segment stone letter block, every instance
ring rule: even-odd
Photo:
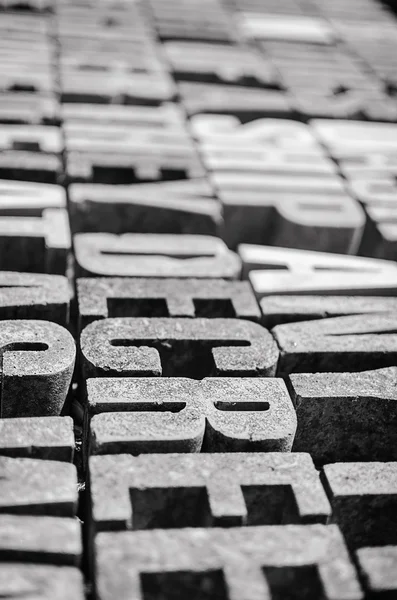
[[[1,271],[0,276],[0,319],[35,319],[53,321],[63,326],[68,324],[69,318],[70,291],[67,277],[57,275],[37,274]]]
[[[352,296],[363,295],[384,296],[389,295],[394,296],[397,291],[397,267],[395,262],[368,258],[286,248],[241,244],[238,251],[243,263],[243,279],[249,279],[258,298],[273,295],[297,295],[301,296],[312,295],[326,296],[331,295],[348,295]]]
[[[72,462],[74,453],[75,443],[73,428],[73,421],[70,417],[65,416],[61,417],[40,417],[0,419],[0,455],[15,457],[27,457],[61,461]]]
[[[0,563],[0,596],[6,600],[13,600],[16,598],[24,598],[29,599],[40,598],[40,600],[85,600],[83,575],[76,567],[35,564],[27,564],[15,562]]]
[[[80,524],[77,519],[61,517],[0,514],[0,566],[2,561],[12,561],[31,562],[78,566],[82,556],[82,546]],[[1,575],[0,577],[0,595],[1,593]]]
[[[363,581],[363,586],[370,600],[392,600],[397,597],[397,546],[382,546],[380,547],[368,547],[359,549],[356,554],[359,572]]]
[[[222,240],[211,236],[159,234],[131,234],[117,235],[97,233],[88,233],[74,235],[74,242],[77,274],[81,276],[140,277],[153,277],[210,278],[239,279],[241,270],[241,262],[238,256],[227,248]]]
[[[76,469],[74,465],[63,462],[50,461],[27,458],[13,458],[0,456],[0,475],[1,483],[0,506],[0,513],[37,516],[75,517],[76,513],[78,497]]]
[[[397,318],[394,313],[375,313],[293,323],[277,326],[271,330],[280,349],[279,374],[283,376],[295,372],[328,372],[359,371],[395,365],[397,358]]]
[[[178,86],[183,104],[189,116],[205,113],[216,114],[230,114],[239,117],[243,122],[263,117],[283,118],[292,115],[292,102],[288,95],[279,90],[267,89],[257,89],[244,86],[239,86],[191,82],[181,82]]]
[[[284,381],[272,378],[234,378],[209,378],[202,381],[180,378],[100,378],[87,380],[87,420],[92,416],[91,422],[86,424],[90,429],[90,450],[93,454],[163,452],[199,452],[203,450],[210,452],[273,451],[283,452],[290,451],[296,427],[296,415]]]
[[[64,328],[55,323],[45,321],[27,320],[19,320],[11,321],[0,321],[0,350],[2,357],[1,382],[1,417],[16,417],[47,416],[60,414],[66,398],[74,369],[76,352],[75,343],[70,333]]]
[[[41,216],[44,210],[50,208],[66,209],[66,196],[65,189],[59,185],[44,184],[22,181],[0,180],[0,216]]]
[[[127,600],[142,600],[147,597],[166,598],[221,598],[227,600],[272,600],[298,597],[302,594],[308,598],[322,598],[326,600],[363,600],[363,596],[342,536],[337,526],[309,525],[285,525],[222,529],[191,528],[179,530],[162,530],[131,532],[102,532],[96,538],[97,600],[113,600],[118,597]]]
[[[80,330],[95,320],[113,317],[212,317],[247,319],[253,321],[260,321],[260,310],[248,282],[205,279],[183,279],[113,278],[81,278],[77,283]]]
[[[229,376],[262,377],[275,375],[279,354],[276,343],[269,331],[257,324],[245,320],[216,318],[212,319],[202,318],[191,319],[177,318],[114,318],[93,322],[83,330],[80,340],[84,377],[123,376],[140,376],[189,377],[201,379],[207,376]]]
[[[15,270],[33,272],[59,274],[65,275],[68,255],[71,244],[71,240],[68,214],[65,209],[50,209],[44,209],[41,216],[0,216],[0,270]]]
[[[279,167],[280,172],[266,173],[266,169],[254,171],[220,171],[212,174],[212,179],[222,204],[225,227],[225,240],[230,247],[234,248],[241,243],[267,244],[277,246],[353,254],[357,252],[366,220],[364,211],[358,202],[347,192],[342,180],[333,173],[309,175],[293,173],[286,163],[285,168]],[[305,168],[310,168],[310,155]],[[271,151],[269,161],[273,160]]]
[[[365,546],[397,545],[397,462],[352,462],[331,464],[325,466],[323,472],[324,485],[330,499],[332,510],[332,522],[337,523],[341,529],[349,547],[355,549]]]
[[[325,523],[330,513],[329,504],[310,456],[306,454],[274,453],[261,453],[205,454],[146,454],[136,457],[128,455],[90,457],[90,485],[92,505],[92,517],[96,530],[176,528],[208,526],[226,526],[298,523]]]
[[[161,182],[149,184],[122,185],[76,184],[69,185],[69,193],[71,216],[71,224],[73,232],[106,232],[116,234],[131,233],[217,235],[221,233],[223,223],[221,205],[208,191],[209,185],[200,179],[171,182]]]
[[[8,125],[0,124],[0,177],[4,179],[19,179],[44,183],[55,184],[62,171],[62,164],[61,155],[63,147],[61,131],[58,127],[42,126]]]
[[[367,296],[327,296],[285,295],[281,296],[271,295],[262,298],[259,303],[262,311],[262,324],[269,329],[282,324],[300,321],[316,320],[325,318],[373,313],[397,313],[397,298],[393,297]],[[377,290],[370,290],[373,294]]]
[[[289,375],[289,389],[296,408],[298,424],[293,449],[299,452],[309,452],[315,462],[320,464],[343,461],[378,461],[397,460],[397,367],[357,373],[331,373],[299,374]]]

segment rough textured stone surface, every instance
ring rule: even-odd
[[[280,325],[271,330],[280,349],[279,374],[283,375],[295,372],[313,372],[320,371],[324,372],[359,371],[394,365],[397,359],[397,337],[396,333],[397,321],[394,313],[377,313],[371,314],[349,316]]]
[[[262,298],[259,303],[262,311],[262,324],[269,329],[282,324],[300,321],[316,320],[324,318],[373,313],[395,313],[397,309],[397,299],[393,297],[367,296],[325,296],[287,295],[283,296],[271,295]],[[377,290],[371,290],[372,294]]]
[[[212,319],[200,318],[193,319],[175,318],[112,318],[91,323],[83,331],[80,338],[83,370],[85,377],[112,376],[162,376],[166,377],[179,376],[200,379],[210,375],[229,376],[274,376],[279,356],[277,345],[269,332],[259,325],[245,320],[216,318]]]
[[[76,515],[77,503],[77,482],[76,469],[73,465],[62,462],[39,460],[27,458],[13,458],[0,456],[0,476],[2,483],[0,499],[0,513],[7,513],[31,515],[72,517]]]
[[[176,597],[185,598],[190,596],[193,590],[203,598],[238,598],[246,600],[268,600],[296,595],[296,589],[305,590],[305,595],[326,600],[362,600],[363,596],[341,535],[337,527],[317,525],[288,525],[222,529],[191,528],[168,531],[161,530],[132,532],[105,532],[98,535],[96,540],[97,570],[97,599],[102,600],[112,600],[116,598],[134,598],[141,600],[150,592],[165,598],[170,593]]]
[[[276,247],[241,244],[239,248],[239,254],[243,262],[243,279],[249,279],[257,296],[261,298],[270,295],[314,295],[325,296],[330,295],[394,295],[397,290],[397,268],[394,262],[368,258]],[[327,302],[326,297],[322,301]]]
[[[28,600],[38,598],[42,600],[84,600],[85,596],[84,592],[83,577],[81,571],[75,567],[65,566],[59,566],[36,564],[27,564],[15,562],[0,563],[0,594],[7,600],[14,600],[14,598],[23,598]]]
[[[61,417],[40,417],[0,419],[0,455],[15,457],[27,457],[61,461],[72,462],[74,453],[75,443],[73,428],[73,421],[70,417],[65,416]]]
[[[80,329],[95,320],[111,317],[218,317],[232,317],[254,321],[260,321],[260,310],[248,282],[204,279],[188,279],[106,278],[87,278],[77,280],[78,302]]]
[[[3,270],[0,274],[0,319],[36,319],[53,321],[62,325],[68,324],[69,318],[70,291],[67,278],[62,276],[56,275],[21,273]]]
[[[368,547],[359,549],[356,554],[359,569],[368,598],[376,600],[393,600],[397,594],[397,546],[385,546],[381,547]]]
[[[81,562],[82,548],[80,525],[77,519],[45,516],[33,516],[0,514],[0,560],[47,563],[63,565],[77,565]]]
[[[265,453],[214,454],[147,454],[136,457],[128,455],[90,457],[90,486],[93,521],[97,530],[112,529],[136,529],[177,528],[193,526],[227,526],[268,524],[325,522],[329,514],[329,504],[309,454]]]
[[[289,389],[296,408],[298,424],[293,449],[294,451],[309,452],[316,463],[326,463],[344,461],[378,461],[397,460],[397,367],[357,373],[335,373],[293,374],[289,376]]]
[[[173,187],[171,182],[161,182],[149,184],[121,185],[115,186],[95,184],[72,184],[69,189],[72,228],[74,232],[107,232],[117,234],[130,233],[219,235],[223,224],[220,204],[204,184],[205,180],[193,179],[177,181]]]
[[[354,462],[352,463],[341,463],[326,465],[323,471],[324,484],[332,505],[332,521],[338,524],[342,531],[349,546],[355,549],[364,546],[374,546],[397,545],[397,462]]]
[[[78,234],[74,237],[74,243],[77,274],[81,276],[114,276],[149,277],[216,278],[235,279],[239,278],[241,270],[241,262],[237,255],[230,251],[222,240],[209,236],[153,234],[126,234],[119,236],[110,234],[92,233]]]
[[[1,417],[47,416],[60,414],[66,398],[74,369],[76,352],[75,343],[70,333],[64,328],[55,323],[46,321],[26,320],[18,320],[12,321],[0,321],[0,345],[2,357],[1,382]]]
[[[292,445],[296,424],[296,415],[285,385],[282,380],[271,378],[235,378],[209,378],[199,382],[183,378],[100,378],[87,380],[87,427],[90,438],[90,450],[93,454],[161,452],[198,452],[202,450],[214,452],[259,451],[289,451]]]
[[[48,208],[43,211],[41,216],[0,216],[0,269],[9,270],[57,274],[65,275],[68,254],[71,245],[71,241],[68,214],[65,209]]]

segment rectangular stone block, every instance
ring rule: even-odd
[[[88,184],[73,184],[69,186],[70,213],[72,232],[105,232],[117,234],[131,233],[217,235],[221,234],[223,223],[221,205],[213,196],[211,189],[204,179],[176,180],[174,189],[171,182],[159,182],[152,184],[120,185]],[[185,187],[179,185],[186,183]]]
[[[276,148],[265,149],[260,146],[248,149],[237,147],[226,148],[222,146],[218,146],[216,142],[211,142],[200,145],[202,160],[208,171],[213,172],[215,180],[217,174],[225,175],[229,173],[244,172],[247,180],[247,175],[260,173],[272,176],[298,177],[303,179],[300,183],[304,184],[304,178],[338,178],[336,165],[328,158],[311,150],[307,152],[302,151],[298,152],[283,150]]]
[[[65,275],[71,243],[71,237],[67,209],[55,208],[45,208],[40,216],[0,216],[0,269],[7,270],[58,274]]]
[[[14,458],[0,456],[0,474],[2,482],[2,491],[0,497],[0,513],[20,515],[66,517],[76,517],[78,496],[76,469],[74,465],[63,462],[43,460],[28,458]]]
[[[0,565],[4,561],[31,563],[29,562],[76,566],[80,564],[82,556],[82,546],[80,524],[77,519],[46,516],[33,516],[0,514]],[[1,590],[1,574],[0,576],[0,594]]]
[[[261,324],[270,329],[278,325],[294,322],[361,314],[376,313],[394,313],[397,309],[397,301],[396,297],[362,296],[285,295],[271,295],[263,297],[260,301],[262,316]],[[367,290],[371,293],[375,293],[377,289]]]
[[[364,598],[342,537],[337,527],[317,525],[288,525],[222,529],[192,528],[168,531],[162,530],[131,532],[105,532],[98,535],[96,541],[97,586],[96,591],[98,600],[112,600],[120,597],[141,599],[154,594],[158,597],[189,597],[255,600],[274,600],[278,598],[296,597],[296,592],[303,590],[307,597],[320,598],[327,600],[360,600]]]
[[[333,42],[335,38],[335,34],[329,23],[322,19],[307,16],[289,15],[252,14],[247,12],[241,13],[240,20],[240,29],[243,36],[248,40],[279,40],[285,42],[299,42],[317,44],[329,44]]]
[[[2,356],[0,418],[60,415],[69,390],[75,364],[76,348],[72,335],[64,328],[53,322],[36,320],[2,320],[0,324],[0,350]]]
[[[65,67],[61,69],[61,102],[93,103],[146,104],[157,105],[173,99],[176,94],[176,88],[169,74],[164,71],[140,72],[130,72],[126,69],[106,68],[106,64],[101,72],[93,68],[85,70],[83,64],[72,67]]]
[[[317,137],[328,149],[331,155],[337,157],[339,151],[345,153],[351,151],[359,152],[363,154],[369,151],[374,152],[380,150],[391,150],[395,151],[397,147],[397,124],[393,125],[385,123],[323,119],[319,119],[311,121],[311,124]]]
[[[190,41],[186,42],[180,41],[170,41],[163,44],[162,48],[174,74],[178,80],[193,81],[202,81],[212,83],[219,83],[260,87],[278,87],[279,78],[272,64],[258,52],[244,47],[230,45],[201,43]]]
[[[326,91],[322,93],[316,89],[311,92],[304,89],[290,92],[293,99],[293,105],[296,111],[305,119],[321,118],[338,120],[343,119],[371,120],[396,122],[397,114],[397,108],[394,99],[386,95],[383,91],[360,89],[349,89],[345,92],[337,94],[338,87],[336,87],[336,92],[332,95]],[[345,89],[341,85],[339,89]]]
[[[80,337],[80,345],[83,375],[87,378],[92,377],[114,376],[189,377],[200,379],[209,376],[271,377],[275,375],[279,354],[276,343],[269,331],[257,324],[244,320],[215,318],[211,319],[203,318],[188,319],[182,318],[111,318],[93,322],[84,329]]]
[[[112,184],[128,184],[148,181],[153,182],[163,179],[185,179],[203,177],[205,173],[195,149],[185,132],[172,134],[155,131],[133,130],[127,131],[118,127],[108,131],[100,127],[100,143],[93,133],[90,140],[89,134],[80,138],[68,136],[66,140],[67,148],[67,178],[72,182]]]
[[[206,0],[202,2],[191,2],[187,3],[182,0],[174,0],[170,2],[164,2],[156,0],[150,0],[151,15],[158,34],[161,39],[182,40],[190,40],[221,43],[235,43],[237,39],[235,28],[232,20],[227,11],[218,0]]]
[[[191,82],[180,82],[177,87],[184,107],[190,117],[202,113],[228,114],[236,116],[245,122],[254,119],[265,117],[272,117],[279,118],[291,116],[293,112],[291,100],[288,95],[281,91],[269,89],[256,89],[251,87]]]
[[[80,126],[86,128],[93,125],[131,127],[137,128],[141,132],[148,128],[150,130],[157,129],[159,133],[165,130],[179,129],[186,132],[185,118],[184,114],[180,106],[171,102],[167,102],[158,106],[142,105],[128,105],[76,103],[64,103],[61,107],[64,129]],[[77,40],[73,39],[74,46],[81,38]],[[82,40],[86,40],[86,36]],[[116,43],[120,43],[118,39]]]
[[[360,186],[360,184],[365,186],[367,182],[374,187],[373,192],[376,197],[382,190],[378,188],[378,180],[383,181],[383,179],[391,176],[391,183],[395,189],[396,183],[394,178],[397,174],[397,158],[396,151],[392,149],[383,149],[368,150],[361,152],[359,148],[356,150],[350,150],[345,153],[342,148],[335,152],[335,157],[338,161],[339,168],[343,175],[351,182]],[[374,198],[375,203],[378,198]]]
[[[366,179],[354,179],[349,182],[349,188],[365,209],[367,216],[367,221],[360,247],[360,254],[394,259],[396,255],[396,249],[397,229],[396,225],[397,187],[394,173],[396,173],[392,159],[383,166],[387,175],[378,176],[370,173]]]
[[[97,454],[126,453],[134,454],[158,452],[234,452],[238,451],[285,452],[291,449],[296,427],[296,416],[290,397],[282,380],[273,378],[210,378],[199,381],[173,377],[167,378],[100,378],[87,380],[87,399],[85,418],[87,453]]]
[[[14,457],[27,457],[61,461],[72,462],[75,448],[75,441],[73,427],[73,420],[67,416],[61,417],[44,417],[10,418],[0,419],[0,455]]]
[[[84,600],[85,596],[84,591],[84,585],[82,573],[76,567],[64,566],[44,565],[35,563],[31,564],[26,564],[18,562],[6,562],[0,564],[0,592],[5,599],[24,597],[40,598],[42,600],[76,600]]]
[[[80,330],[94,320],[117,317],[213,317],[247,319],[256,322],[260,321],[261,314],[253,292],[248,282],[204,279],[108,278],[82,278],[77,280],[77,290]]]
[[[222,204],[225,227],[224,239],[232,249],[238,244],[245,243],[269,244],[277,246],[344,253],[353,253],[357,251],[365,223],[365,213],[357,201],[347,192],[341,179],[336,176],[307,176],[288,173],[287,167],[284,174],[269,174],[253,171],[234,172],[222,171],[212,173],[212,180]]]
[[[153,44],[142,34],[139,45],[133,38],[130,44],[124,46],[123,41],[117,46],[115,37],[109,39],[88,38],[84,36],[82,40],[74,43],[75,38],[62,35],[61,40],[61,54],[59,63],[60,73],[77,73],[81,76],[84,70],[89,77],[93,75],[98,81],[98,73],[105,82],[104,74],[110,80],[124,74],[126,79],[135,75],[157,75],[162,82],[168,76],[164,63],[160,60],[160,56]]]
[[[323,472],[324,484],[332,506],[332,523],[338,523],[349,547],[354,550],[364,546],[379,546],[396,545],[397,531],[396,522],[397,490],[397,462],[350,462],[325,465]]]
[[[87,233],[74,235],[76,276],[104,277],[155,277],[168,278],[173,277],[184,278],[239,279],[241,270],[241,260],[234,252],[230,251],[221,239],[210,236],[179,234],[131,234],[117,235],[98,233]]]
[[[61,153],[63,149],[63,144],[60,130],[56,127],[33,125],[28,126],[22,125],[6,125],[0,125],[0,177],[4,179],[18,179],[48,183],[56,183],[62,171]]]
[[[136,457],[128,455],[90,457],[90,488],[93,524],[96,531],[128,529],[180,529],[186,527],[205,527],[301,523],[305,524],[326,522],[329,515],[329,504],[309,454],[265,453],[236,453],[228,454],[147,454]]]
[[[280,350],[280,357],[278,374],[283,376],[295,372],[326,372],[359,371],[390,366],[394,365],[397,357],[397,337],[395,333],[397,324],[395,313],[375,313],[360,315],[348,316],[280,325],[274,328],[272,332]]]
[[[300,452],[309,452],[316,464],[353,461],[384,461],[397,460],[397,396],[395,390],[397,375],[396,367],[356,373],[335,373],[293,374],[288,377],[289,390],[296,409],[298,423],[293,450]]]
[[[59,275],[33,274],[8,271],[0,271],[0,319],[36,319],[53,321],[64,326],[69,323],[69,308],[71,292],[67,278]]]
[[[267,302],[270,296],[285,296],[285,302],[292,296],[301,296],[303,303],[308,295],[322,296],[321,302],[326,303],[328,295],[349,296],[394,296],[397,289],[397,270],[395,262],[363,257],[348,256],[339,254],[276,247],[245,244],[240,244],[238,251],[243,263],[243,278],[249,280],[257,297]]]

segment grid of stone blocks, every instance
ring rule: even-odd
[[[397,19],[390,6],[376,0],[0,0],[0,598],[35,600],[382,600],[397,599]]]

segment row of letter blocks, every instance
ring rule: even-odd
[[[0,0],[0,598],[35,600],[381,600],[397,598],[397,269],[396,258],[397,144],[396,19],[381,1],[369,0],[83,0]]]
[[[351,257],[251,246],[240,249],[251,282],[274,288],[258,303],[248,281],[219,278],[77,278],[79,360],[72,337],[66,327],[69,322],[69,294],[66,277],[3,273],[1,334],[3,350],[0,437],[0,554],[1,590],[5,597],[28,592],[44,598],[84,598],[81,567],[84,563],[96,598],[174,598],[194,594],[210,598],[289,598],[298,586],[310,598],[369,598],[395,594],[397,465],[396,449],[396,298],[382,294],[395,293],[397,271],[394,263]],[[79,472],[71,462],[76,451],[72,419],[62,415],[73,404],[82,406],[83,414],[76,431],[82,447],[77,446]],[[302,267],[313,274],[303,296],[287,294],[285,308],[273,292],[302,287]],[[329,274],[328,288],[340,293],[348,282],[350,296],[317,296],[325,284],[320,267]],[[78,476],[86,471],[86,489],[78,508]],[[378,297],[362,296],[369,272]],[[79,389],[69,389],[74,370]],[[256,270],[262,255],[262,266],[273,264],[273,269]],[[356,288],[346,273],[357,272]],[[84,536],[77,516],[84,519]],[[294,257],[300,265],[294,273]]]

